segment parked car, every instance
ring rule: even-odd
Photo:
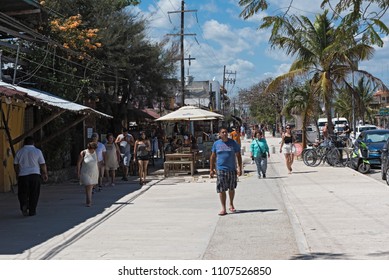
[[[359,136],[362,131],[373,130],[379,129],[376,127],[378,126],[367,124],[365,125],[360,125],[356,127],[356,135],[355,139],[358,139]],[[353,133],[351,134],[352,136],[350,137],[353,137]]]
[[[354,149],[358,150],[361,141],[365,143],[368,149],[368,155],[367,159],[368,159],[371,165],[375,165],[380,166],[381,164],[381,154],[383,149],[389,138],[389,130],[381,130],[378,129],[374,130],[366,130],[361,132],[356,140],[354,144]]]

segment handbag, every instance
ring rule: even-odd
[[[267,158],[267,156],[266,152],[264,153],[263,153],[261,148],[256,139],[255,141],[261,153],[261,157],[263,158]]]

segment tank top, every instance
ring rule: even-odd
[[[293,140],[292,136],[284,136],[284,143],[286,144],[290,144],[294,141]]]

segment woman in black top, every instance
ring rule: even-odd
[[[286,127],[286,131],[283,133],[282,138],[280,149],[280,153],[283,152],[285,156],[286,164],[288,170],[288,174],[292,174],[292,166],[294,159],[294,154],[292,150],[293,148],[293,144],[294,140],[292,134],[291,128],[288,124]]]

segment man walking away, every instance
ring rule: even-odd
[[[37,149],[34,145],[34,141],[33,137],[29,136],[24,139],[24,146],[16,153],[14,161],[14,167],[18,180],[18,197],[21,211],[24,216],[35,216],[40,193],[41,179],[46,182],[48,179],[47,169],[43,155],[40,149]]]

